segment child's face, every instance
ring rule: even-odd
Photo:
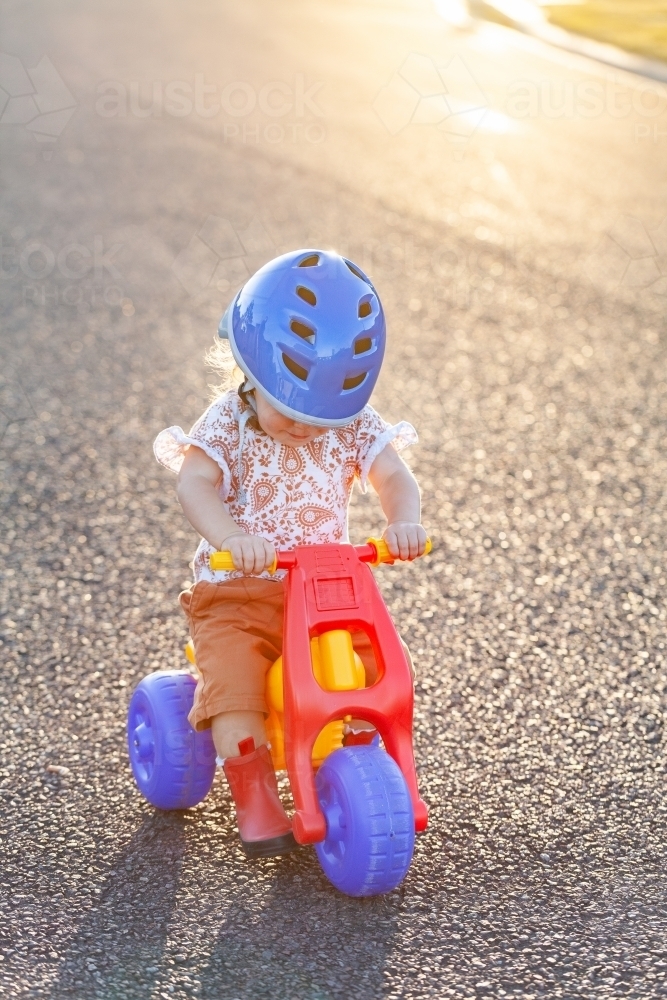
[[[265,399],[259,391],[255,389],[255,399],[258,421],[263,431],[279,443],[295,447],[306,444],[326,432],[327,428],[310,425],[292,420],[279,412]]]

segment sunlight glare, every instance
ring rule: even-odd
[[[544,15],[537,4],[530,0],[488,0],[490,6],[516,23],[525,25],[543,23],[545,19]]]
[[[435,6],[438,13],[442,18],[454,26],[459,27],[466,26],[470,20],[466,0],[435,0]]]

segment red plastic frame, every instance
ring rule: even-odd
[[[277,567],[288,570],[283,641],[285,757],[296,807],[293,823],[294,836],[300,844],[320,842],[326,835],[326,824],[317,799],[311,757],[314,741],[325,724],[348,715],[362,718],[376,726],[388,751],[402,771],[413,803],[416,831],[424,831],[428,821],[428,808],[419,795],[412,743],[413,689],[409,667],[396,630],[367,563],[376,561],[376,550],[372,544],[360,546],[331,544],[296,547],[293,551],[278,553]],[[347,691],[324,691],[315,680],[311,666],[310,638],[332,629],[362,630],[369,636],[378,666],[378,681],[370,688]]]

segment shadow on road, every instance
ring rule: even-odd
[[[196,996],[202,1000],[273,1000],[332,1000],[341,995],[341,983],[354,981],[365,1000],[380,1000],[398,933],[404,890],[369,899],[352,899],[340,894],[326,881],[311,847],[289,856],[248,863],[241,855],[235,834],[230,842],[219,827],[212,837],[205,813],[155,813],[148,815],[115,858],[100,896],[82,916],[50,994],[49,999],[141,1000],[162,994],[168,981],[176,998]],[[197,949],[182,921],[186,911],[185,925],[198,927]]]
[[[130,840],[113,860],[111,871],[98,899],[84,915],[72,940],[61,973],[50,994],[51,1000],[72,997],[100,996],[107,1000],[126,1000],[133,995],[147,997],[151,995],[164,953],[170,918],[174,909],[186,845],[187,815],[182,813],[156,813],[146,817]]]
[[[200,968],[198,976],[202,1000],[217,1000],[221,997],[296,1000],[330,1000],[343,995],[341,983],[357,983],[357,995],[369,1000],[385,996],[387,965],[394,950],[402,898],[401,889],[387,896],[355,900],[338,893],[324,878],[312,848],[304,848],[296,854],[272,863],[260,862],[247,867],[249,878],[226,893],[221,921],[207,962]]]

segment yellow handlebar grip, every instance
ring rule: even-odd
[[[371,538],[366,541],[375,548],[377,555],[376,560],[372,561],[369,565],[376,566],[382,563],[393,564],[395,560],[390,554],[386,542],[381,538]],[[432,549],[432,541],[427,537],[425,548],[424,555],[430,553]]]
[[[383,563],[387,563],[392,564],[394,560],[389,553],[388,547],[384,539],[371,537],[366,541],[375,548],[376,554],[376,559],[371,562],[370,565],[377,566]]]
[[[236,568],[231,555],[230,551],[218,551],[209,556],[209,564],[211,569],[215,571],[234,571]],[[268,572],[272,575],[276,572],[277,566],[277,556],[268,568]]]
[[[236,569],[230,552],[226,551],[217,551],[210,556],[209,561],[210,568],[215,571],[232,571]]]

